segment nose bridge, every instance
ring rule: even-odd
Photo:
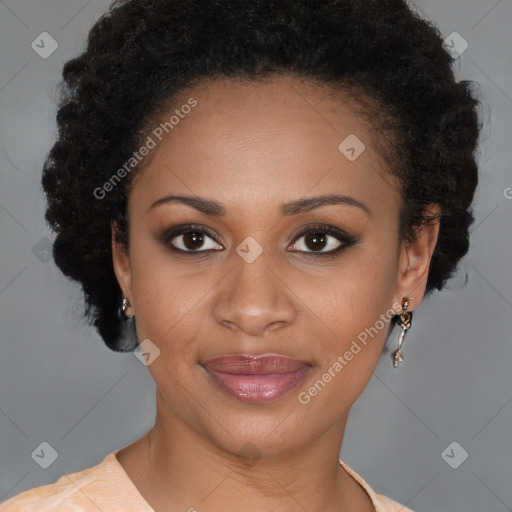
[[[271,256],[263,251],[255,260],[250,263],[238,254],[234,254],[234,266],[227,276],[214,308],[214,316],[219,324],[233,328],[244,334],[255,336],[263,336],[267,331],[272,330],[280,325],[284,326],[293,322],[295,311],[286,287],[278,276],[280,272],[272,268]],[[240,244],[239,249],[243,249],[245,244]]]

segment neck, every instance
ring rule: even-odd
[[[307,446],[265,457],[253,443],[232,443],[238,449],[228,450],[213,442],[207,436],[185,423],[164,405],[161,395],[157,392],[157,418],[154,426],[144,437],[117,453],[117,458],[141,493],[156,512],[168,510],[171,503],[176,510],[219,512],[227,510],[257,510],[263,512],[279,510],[283,512],[302,510],[344,510],[372,512],[374,508],[367,493],[339,464],[338,457],[346,425],[348,414],[333,425],[329,429]]]

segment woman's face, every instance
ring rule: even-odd
[[[351,112],[350,102],[334,101],[321,91],[292,79],[280,78],[267,83],[242,84],[223,80],[195,88],[178,100],[163,122],[178,111],[168,135],[157,120],[150,136],[157,145],[149,151],[147,166],[137,175],[129,198],[130,244],[128,256],[113,243],[115,273],[136,317],[139,341],[148,340],[161,351],[148,365],[159,392],[160,419],[182,422],[228,452],[236,453],[248,442],[267,456],[300,448],[328,432],[339,432],[353,403],[368,383],[386,341],[390,316],[399,312],[402,296],[412,297],[410,308],[415,309],[423,297],[430,258],[438,234],[435,228],[424,232],[412,245],[399,244],[398,233],[400,198],[396,182],[388,173],[363,121]],[[287,375],[257,375],[222,375],[226,388],[220,387],[205,361],[222,356],[267,354],[293,358],[307,365]],[[311,197],[340,196],[336,201],[310,202]],[[192,201],[162,200],[169,195],[196,199]],[[181,108],[191,98],[198,102],[191,108]],[[180,225],[184,231],[171,234]]]

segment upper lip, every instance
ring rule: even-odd
[[[252,375],[257,374],[261,375],[272,374],[282,374],[294,372],[306,366],[313,366],[309,362],[276,354],[267,354],[255,356],[237,354],[235,355],[229,355],[221,356],[209,359],[202,363],[205,368],[224,373],[246,375]]]

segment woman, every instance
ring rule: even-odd
[[[59,137],[44,166],[43,183],[48,203],[46,219],[55,232],[54,259],[64,274],[82,283],[90,316],[107,346],[116,351],[134,350],[157,383],[155,426],[139,440],[107,455],[100,465],[64,476],[53,484],[23,492],[0,506],[2,512],[43,510],[190,511],[409,511],[389,497],[376,493],[365,480],[338,458],[350,409],[367,384],[396,322],[402,332],[388,364],[406,364],[405,334],[412,324],[412,313],[424,297],[445,284],[468,249],[468,228],[473,220],[471,206],[478,178],[474,154],[480,127],[470,82],[456,82],[439,31],[410,10],[403,0],[225,0],[221,1],[119,0],[92,28],[85,53],[65,64],[63,95],[58,115]]]

